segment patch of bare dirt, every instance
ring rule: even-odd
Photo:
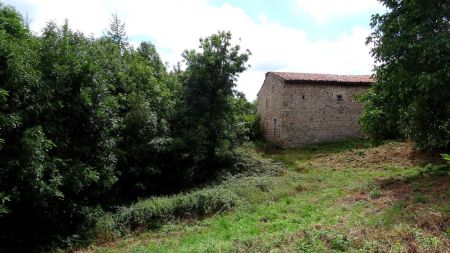
[[[428,163],[434,159],[421,152],[415,148],[412,142],[393,142],[374,148],[367,148],[355,149],[339,153],[331,154],[319,157],[310,162],[313,167],[325,167],[335,169],[355,168],[374,169],[384,168],[386,165],[404,167],[409,166],[422,165]]]

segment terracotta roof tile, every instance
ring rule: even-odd
[[[267,75],[271,74],[276,76],[282,79],[288,83],[300,83],[304,82],[323,83],[332,83],[361,84],[370,85],[373,81],[370,75],[345,75],[325,74],[305,73],[283,72],[268,72]]]

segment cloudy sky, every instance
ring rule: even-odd
[[[3,2],[14,6],[23,14],[28,13],[31,29],[38,34],[50,19],[62,24],[67,18],[72,28],[96,36],[101,36],[108,26],[112,13],[116,13],[125,22],[128,36],[134,45],[142,41],[150,41],[155,44],[163,60],[173,65],[180,61],[183,50],[197,48],[199,38],[207,36],[220,30],[229,30],[244,49],[249,49],[252,53],[250,60],[251,68],[241,75],[238,82],[238,90],[243,91],[249,100],[254,100],[267,71],[285,71],[342,74],[371,74],[373,61],[364,42],[370,31],[369,22],[372,14],[385,11],[383,7],[375,0],[70,0],[3,0]]]

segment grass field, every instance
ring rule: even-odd
[[[255,175],[227,182],[222,186],[234,192],[240,198],[240,202],[233,210],[200,219],[184,219],[164,225],[156,230],[139,232],[113,242],[97,244],[84,249],[79,252],[450,252],[450,178],[447,167],[436,165],[426,165],[435,160],[414,150],[412,144],[404,142],[389,142],[378,147],[372,147],[365,141],[358,140],[331,144],[318,145],[302,149],[266,152],[256,152],[255,155],[283,162],[285,169],[278,175]]]

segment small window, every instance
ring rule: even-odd
[[[266,109],[268,109],[268,99],[266,99]]]
[[[337,101],[343,101],[343,95],[337,95]]]
[[[305,99],[305,95],[302,95],[302,99],[304,100]]]
[[[277,123],[277,119],[273,119],[273,123],[274,135],[276,134]]]

